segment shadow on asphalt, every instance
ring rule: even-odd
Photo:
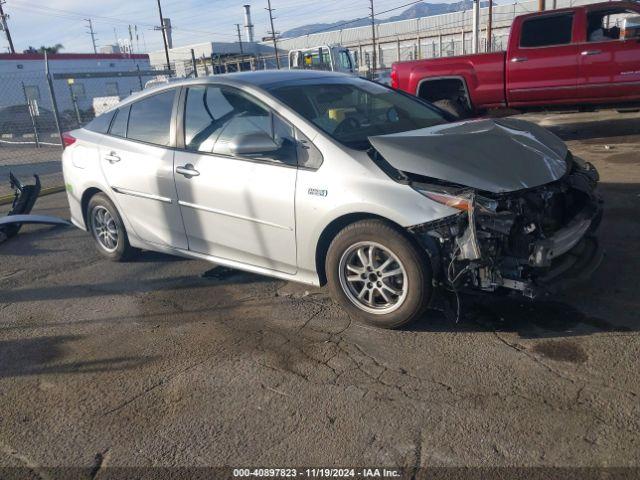
[[[81,339],[81,336],[62,336],[37,337],[22,339],[0,341],[0,378],[46,374],[87,373],[133,369],[154,360],[155,357],[118,357],[87,361],[82,361],[59,363],[64,356],[67,344]]]
[[[580,122],[560,124],[551,126],[544,126],[549,130],[559,136],[562,140],[568,141],[598,139],[603,138],[618,137],[638,135],[640,131],[640,118],[632,117],[624,117],[622,113],[622,118],[613,120],[612,119]]]
[[[586,315],[574,307],[561,301],[530,301],[520,298],[502,298],[489,296],[479,299],[465,300],[462,317],[457,324],[446,318],[442,312],[430,309],[422,319],[406,327],[405,331],[440,332],[485,332],[492,331],[518,334],[522,338],[556,338],[582,336],[603,332],[627,332],[640,330],[640,325],[616,325],[606,320]]]

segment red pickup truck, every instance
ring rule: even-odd
[[[627,105],[640,102],[640,3],[616,1],[534,13],[516,17],[513,23],[506,52],[489,53],[393,63],[391,74],[391,86],[430,101],[458,117],[464,117],[490,109],[507,107],[518,109],[544,106]]]

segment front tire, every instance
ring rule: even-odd
[[[129,244],[127,233],[121,218],[116,208],[109,198],[104,193],[98,193],[91,198],[88,204],[86,217],[89,231],[94,239],[98,252],[108,259],[117,262],[125,261],[134,257],[139,251]]]
[[[333,298],[339,302],[349,314],[369,324],[384,328],[397,328],[407,324],[419,317],[429,305],[432,292],[432,273],[429,260],[426,254],[402,232],[388,222],[373,219],[356,222],[342,229],[330,244],[325,265],[328,282]]]

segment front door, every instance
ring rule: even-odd
[[[224,86],[191,86],[186,92],[184,122],[184,148],[175,152],[175,183],[190,250],[229,260],[288,273],[296,273],[296,260],[295,212],[294,205],[297,170],[294,137],[291,126],[274,114],[262,103],[241,91]],[[273,140],[274,148],[263,152],[258,151],[260,142],[266,136]],[[252,138],[258,139],[253,152],[247,141]]]
[[[119,109],[115,115],[108,133],[100,145],[100,162],[107,182],[112,191],[120,213],[128,220],[137,236],[146,242],[177,248],[187,248],[187,241],[178,205],[173,173],[174,151],[170,148],[170,135],[173,104],[176,93],[175,88],[168,91],[148,97]]]
[[[507,96],[508,102],[515,106],[541,102],[561,103],[575,97],[578,71],[577,46],[573,41],[574,13],[563,13],[538,16],[522,21],[519,39],[516,34],[510,41],[506,68]]]

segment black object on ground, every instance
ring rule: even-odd
[[[0,218],[0,242],[17,235],[23,224],[44,224],[70,226],[70,222],[56,217],[41,215],[31,215],[29,214],[33,207],[41,190],[41,184],[38,175],[34,175],[35,179],[35,185],[25,185],[16,177],[10,171],[9,175],[11,188],[15,190],[14,197],[11,209],[6,217]]]

